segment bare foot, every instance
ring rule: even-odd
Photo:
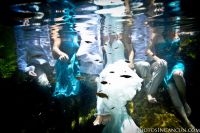
[[[111,120],[111,116],[109,115],[98,115],[93,123],[94,126],[102,124],[104,125],[109,121]]]
[[[186,118],[185,121],[185,125],[186,123],[187,128],[194,129],[195,129],[194,125],[190,122],[190,120]],[[195,131],[191,133],[197,133]]]
[[[99,125],[101,124],[102,120],[102,116],[98,115],[93,123],[94,126]]]
[[[151,96],[152,95],[147,95],[147,98],[148,102],[153,103],[157,103],[157,102],[156,98]]]
[[[187,127],[191,129],[194,129],[191,133],[198,133],[198,131],[194,130],[196,129],[192,123],[190,121],[188,124],[187,122]]]

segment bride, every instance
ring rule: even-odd
[[[124,55],[124,46],[118,36],[115,36],[115,38],[111,46],[110,44],[105,45],[105,49],[107,57],[107,63],[105,67],[100,74],[100,76],[96,79],[97,85],[97,108],[96,119],[93,123],[94,125],[105,124],[105,126],[103,130],[103,133],[141,133],[141,131],[127,112],[125,105],[127,104],[127,101],[131,101],[135,95],[137,91],[141,90],[141,83],[143,80],[129,67],[129,63],[125,62],[125,57],[122,56],[122,52]],[[119,55],[119,59],[118,57],[117,55]]]

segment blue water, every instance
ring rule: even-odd
[[[87,0],[79,2],[75,1],[58,1],[19,3],[9,3],[8,20],[2,20],[3,24],[12,28],[15,39],[15,47],[17,68],[16,72],[23,77],[11,81],[16,83],[20,89],[19,91],[14,90],[17,101],[13,105],[15,109],[15,113],[10,116],[15,118],[13,125],[17,124],[16,131],[23,132],[57,132],[86,132],[91,131],[100,132],[104,126],[93,127],[92,123],[95,118],[91,116],[84,126],[80,124],[80,116],[87,116],[96,106],[96,94],[97,89],[95,79],[109,61],[110,52],[105,47],[110,40],[111,42],[119,37],[124,45],[124,55],[127,61],[129,60],[129,55],[135,43],[147,44],[154,32],[164,36],[168,33],[178,32],[183,35],[184,41],[181,45],[182,54],[181,55],[186,67],[185,75],[188,91],[187,89],[188,101],[192,107],[193,112],[190,118],[193,124],[198,128],[199,116],[193,97],[198,97],[197,88],[198,90],[198,79],[194,77],[199,73],[198,69],[199,65],[199,50],[198,41],[199,33],[198,18],[196,13],[190,14],[191,9],[186,6],[187,2],[177,0],[163,1],[156,2],[156,6],[152,6],[147,7],[143,1],[139,0],[134,1],[128,0],[121,1],[117,0],[110,1],[110,0]],[[55,46],[59,47],[61,51],[68,55],[68,59],[61,59],[60,52],[56,53]],[[28,66],[34,66],[37,76],[28,76],[28,70],[33,69]],[[174,53],[169,54],[169,46],[162,53],[169,56],[173,55],[177,50],[173,50]],[[145,53],[141,52],[134,56],[137,58]],[[73,131],[72,120],[77,123]],[[112,49],[121,50],[120,46]],[[143,47],[139,45],[138,49]],[[112,56],[121,56],[117,54]],[[9,87],[13,88],[11,84]]]

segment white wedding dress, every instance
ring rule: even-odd
[[[133,98],[136,94],[141,88],[141,83],[143,80],[137,75],[135,71],[134,71],[128,67],[128,63],[125,62],[125,59],[119,59],[114,62],[114,63],[106,65],[106,66],[100,74],[100,75],[96,81],[97,81],[97,114],[95,115],[111,115],[111,121],[108,122],[105,126],[103,130],[103,133],[141,133],[141,131],[127,112],[125,105],[126,105],[128,100],[129,101],[133,99]]]

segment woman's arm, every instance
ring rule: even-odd
[[[60,50],[60,48],[59,48],[61,43],[61,39],[57,37],[58,38],[52,38],[54,39],[53,50],[59,57],[60,61],[62,59],[67,59],[68,61],[69,58],[67,54]]]
[[[146,54],[151,58],[156,61],[160,60],[160,58],[155,55],[151,50],[152,49],[147,49]]]

